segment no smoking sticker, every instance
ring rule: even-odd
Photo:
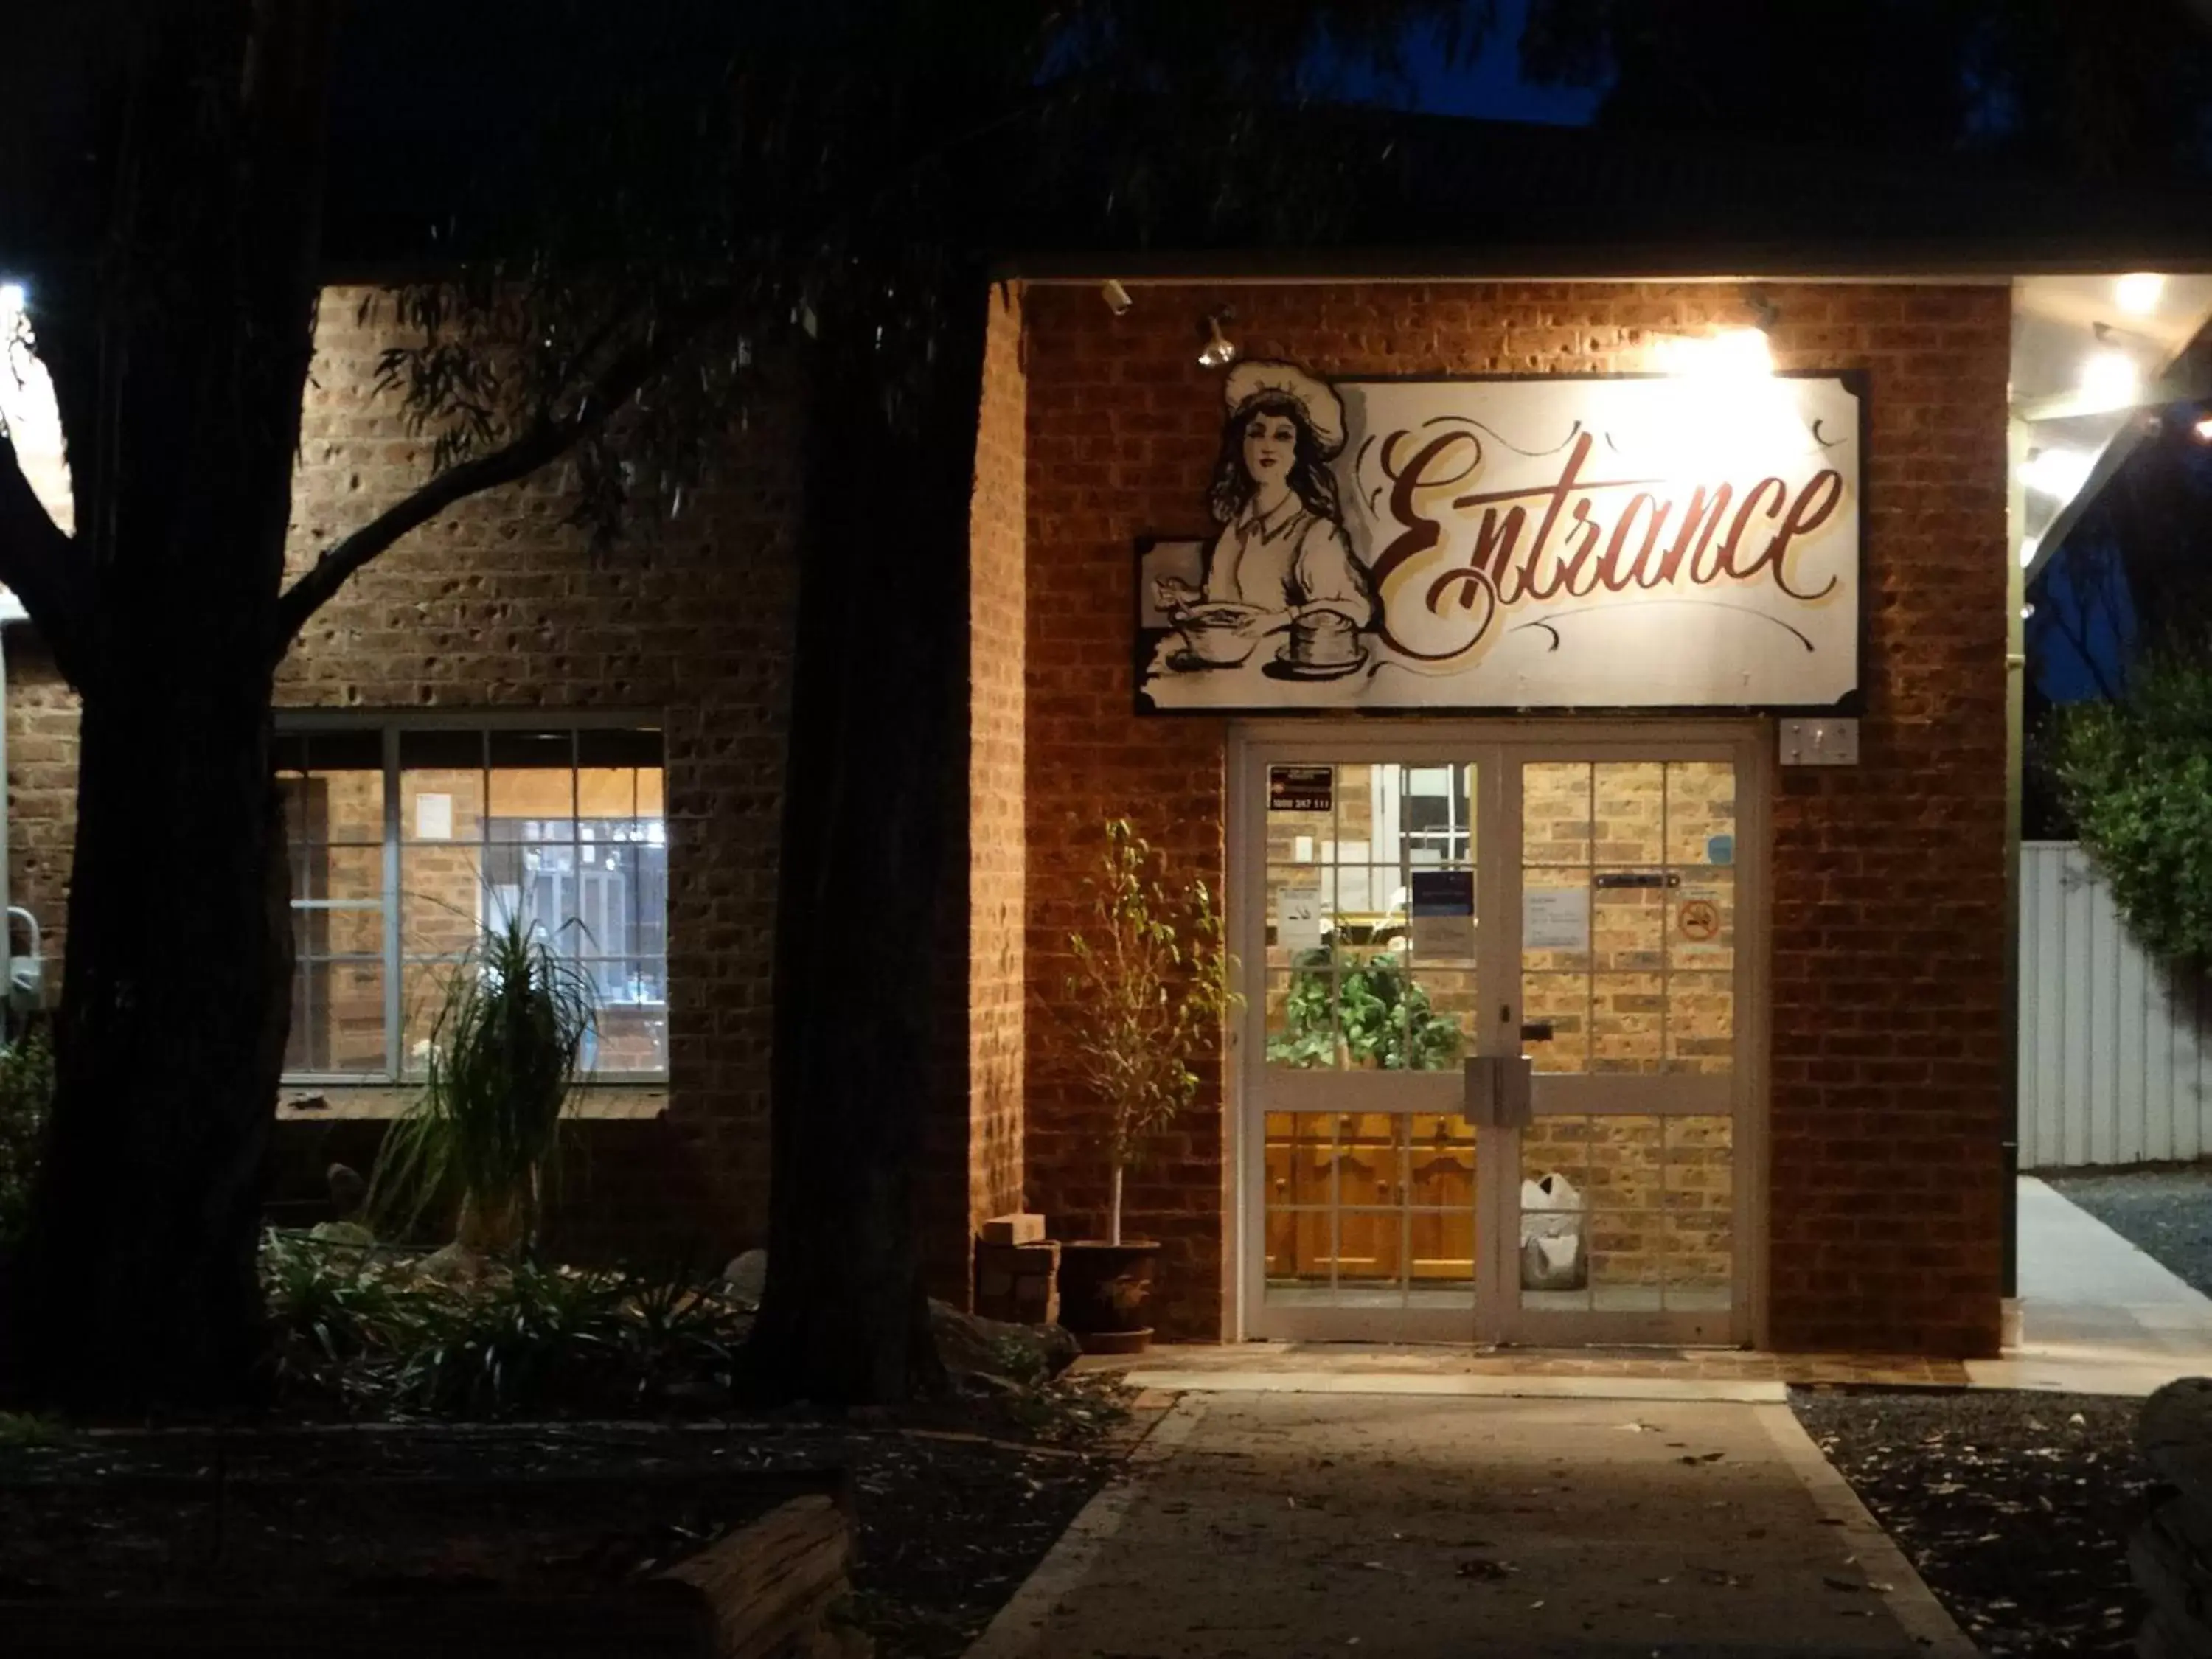
[[[1692,900],[1682,904],[1679,911],[1678,927],[1683,936],[1693,941],[1706,941],[1716,938],[1720,929],[1720,920],[1717,907],[1707,900]]]

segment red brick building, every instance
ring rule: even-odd
[[[2080,491],[2038,489],[2038,453],[2103,453],[2127,417],[2074,385],[2109,320],[2154,380],[2212,309],[2204,279],[2115,280],[2160,250],[2107,239],[2095,251],[1645,249],[1464,258],[1242,258],[1015,264],[992,298],[970,554],[967,858],[949,913],[946,1033],[931,1118],[923,1216],[933,1279],[962,1297],[980,1219],[1026,1206],[1069,1238],[1099,1228],[1109,1177],[1058,1019],[1084,876],[1103,819],[1121,816],[1223,896],[1245,1003],[1202,1066],[1202,1103],[1129,1181],[1128,1231],[1157,1238],[1164,1335],[1716,1344],[1978,1355],[1998,1346],[2004,1259],[2020,571]],[[793,434],[757,422],[685,515],[643,547],[598,556],[563,522],[558,474],[450,513],[364,573],[315,620],[281,681],[301,957],[284,1127],[289,1196],[304,1196],[332,1151],[355,1155],[416,1074],[437,975],[495,901],[565,924],[602,997],[586,1165],[561,1224],[579,1249],[742,1249],[765,1231],[770,935],[790,632]],[[382,325],[345,293],[325,304],[297,483],[298,559],[417,481],[425,452],[373,385]],[[8,890],[64,952],[75,714],[33,637],[8,635]]]

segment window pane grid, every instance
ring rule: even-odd
[[[586,1069],[605,1074],[665,1075],[666,841],[659,730],[411,728],[394,726],[279,738],[292,843],[296,977],[289,1072],[419,1077],[446,980],[484,928],[519,914],[533,934],[592,983],[599,1028],[586,1042]],[[329,991],[332,974],[373,972],[376,983],[356,985],[348,1007],[335,1009]],[[360,934],[363,922],[383,933],[379,951],[349,948],[330,930]],[[373,1028],[375,1042],[349,1038],[344,1055],[334,1055],[329,1027]],[[335,787],[317,768],[327,755],[354,769]],[[382,767],[369,771],[362,761],[380,752]]]
[[[1576,947],[1553,931],[1524,942],[1522,961],[1524,1019],[1549,1030],[1532,1053],[1540,1071],[1589,1074],[1729,1072],[1734,1046],[1734,771],[1727,763],[1528,763],[1524,765],[1523,890],[1558,896],[1589,918]]]

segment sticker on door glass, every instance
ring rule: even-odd
[[[1686,939],[1694,942],[1708,941],[1717,936],[1720,927],[1718,907],[1709,900],[1692,898],[1681,904],[1678,918],[1678,930]]]
[[[1276,889],[1276,943],[1279,948],[1296,953],[1317,950],[1322,946],[1322,890],[1318,875],[1286,883]]]
[[[1468,870],[1415,870],[1410,872],[1409,932],[1412,951],[1416,957],[1433,959],[1463,959],[1473,956],[1474,942],[1474,872]]]
[[[1733,863],[1735,847],[1735,836],[1731,834],[1722,833],[1709,836],[1706,842],[1707,862],[1714,866],[1728,866]]]
[[[1585,952],[1589,947],[1590,928],[1589,895],[1588,887],[1560,888],[1524,887],[1522,899],[1522,949],[1527,950],[1553,950]]]
[[[1267,769],[1268,810],[1272,812],[1328,812],[1333,810],[1334,769],[1328,765],[1272,765]]]
[[[1675,913],[1674,931],[1680,940],[1681,951],[1687,954],[1710,954],[1727,948],[1719,941],[1723,925],[1723,895],[1716,890],[1691,888],[1685,891]]]

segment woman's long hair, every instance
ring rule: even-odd
[[[1251,400],[1233,411],[1225,422],[1209,498],[1212,516],[1222,524],[1231,523],[1249,502],[1258,487],[1243,464],[1243,435],[1252,419],[1261,415],[1281,416],[1291,420],[1297,435],[1288,487],[1311,514],[1340,523],[1340,507],[1336,482],[1301,404],[1288,395],[1269,394]]]

